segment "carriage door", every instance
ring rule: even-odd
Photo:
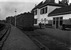
[[[56,21],[56,28],[58,28],[58,20],[59,18],[57,16]]]

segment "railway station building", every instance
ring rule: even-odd
[[[48,16],[52,18],[52,26],[55,28],[63,29],[61,28],[65,26],[66,27],[67,27],[71,28],[71,5],[66,7],[60,8],[58,8],[56,9],[50,13],[49,14]]]
[[[41,2],[33,8],[32,11],[34,14],[34,26],[39,25],[39,23],[46,24],[52,24],[52,17],[48,17],[48,14],[55,10],[55,9],[64,7],[69,6],[67,4],[62,4],[63,2],[62,0],[62,3],[61,2],[57,3],[55,3],[55,0],[46,0]],[[65,2],[65,3],[67,2],[63,1]]]

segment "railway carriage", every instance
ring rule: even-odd
[[[30,29],[28,30],[33,29],[34,19],[34,17],[32,13],[25,13],[21,14],[15,17],[18,19],[16,19],[17,23],[16,21],[17,28],[18,27],[22,29]]]

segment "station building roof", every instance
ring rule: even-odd
[[[66,5],[56,3],[47,3],[46,0],[43,4],[43,1],[41,2],[32,9],[32,11],[38,8],[39,9],[43,7],[48,5],[53,6],[64,7],[68,5]]]
[[[51,13],[50,12],[48,16],[50,17],[51,16],[63,15],[67,14],[71,14],[71,6],[65,6],[67,7],[57,8],[53,11]]]

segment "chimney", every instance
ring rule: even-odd
[[[70,0],[61,0],[63,1],[59,1],[59,5],[60,4],[68,5],[69,1]]]
[[[62,0],[62,3],[68,3],[70,1],[68,0]]]
[[[55,0],[55,3],[58,3],[58,0]]]
[[[55,3],[55,0],[46,0],[47,3]]]
[[[47,0],[43,0],[43,4],[45,1]]]

